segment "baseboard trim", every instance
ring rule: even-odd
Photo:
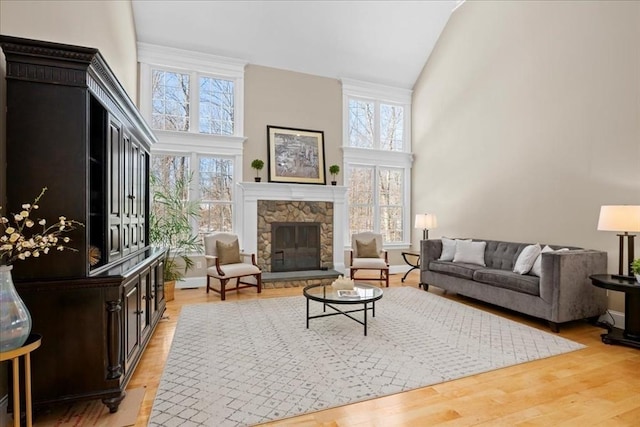
[[[607,313],[601,316],[598,321],[611,323],[613,318],[613,326],[620,329],[624,329],[625,325],[625,313],[612,310],[607,310]]]

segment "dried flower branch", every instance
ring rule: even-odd
[[[62,235],[84,225],[76,220],[70,220],[63,216],[59,217],[55,223],[48,225],[45,219],[32,219],[32,212],[40,208],[38,204],[48,187],[44,187],[41,192],[32,203],[22,204],[22,210],[17,214],[13,214],[13,221],[4,216],[0,217],[0,264],[10,264],[16,260],[24,260],[31,257],[36,258],[48,253],[53,248],[58,251],[69,250],[76,251],[78,250],[65,245],[70,242],[70,238]],[[43,229],[39,233],[34,231],[31,235],[26,235],[36,226],[36,222]]]

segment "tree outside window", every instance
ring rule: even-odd
[[[215,231],[220,231],[231,232],[233,224],[232,209],[233,193],[232,195],[233,183],[233,160],[216,157],[200,156],[199,162],[200,215],[199,233],[209,233]]]
[[[162,130],[187,132],[192,131],[192,123],[198,123],[196,132],[215,135],[234,135],[235,127],[235,81],[207,76],[201,76],[197,73],[183,73],[154,69],[152,73],[152,113],[151,124],[153,129]],[[192,87],[191,81],[199,83]]]

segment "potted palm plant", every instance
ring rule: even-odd
[[[256,170],[256,173],[255,182],[259,182],[261,181],[260,172],[263,168],[264,166],[264,161],[259,159],[256,159],[251,162],[251,167]]]
[[[185,275],[195,265],[190,255],[202,252],[202,244],[198,235],[193,233],[192,222],[196,221],[200,216],[198,203],[194,201],[188,201],[187,195],[192,176],[178,176],[173,184],[169,184],[160,180],[157,175],[151,174],[150,181],[152,192],[152,202],[150,218],[150,240],[151,244],[170,249],[164,265],[165,297],[167,301],[173,300],[175,286],[175,282],[183,279]]]
[[[340,168],[339,165],[335,164],[334,164],[329,167],[329,173],[332,175],[333,179],[331,182],[332,185],[337,185],[337,181],[336,178],[339,172],[340,172]]]

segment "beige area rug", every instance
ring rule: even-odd
[[[580,349],[585,346],[560,337],[412,287],[384,288],[384,297],[376,303],[376,316],[368,320],[368,336],[363,335],[363,326],[344,316],[313,319],[306,330],[306,299],[302,296],[183,306],[150,418],[149,427],[223,427],[247,426],[396,393]],[[310,307],[312,315],[322,314],[323,304],[312,301]]]
[[[119,406],[118,411],[114,414],[110,414],[108,409],[99,399],[71,404],[72,405],[61,406],[55,409],[50,413],[35,417],[33,425],[37,427],[83,427],[87,426],[108,427],[122,427],[135,425],[146,390],[145,388],[137,388],[126,391],[126,396]]]

